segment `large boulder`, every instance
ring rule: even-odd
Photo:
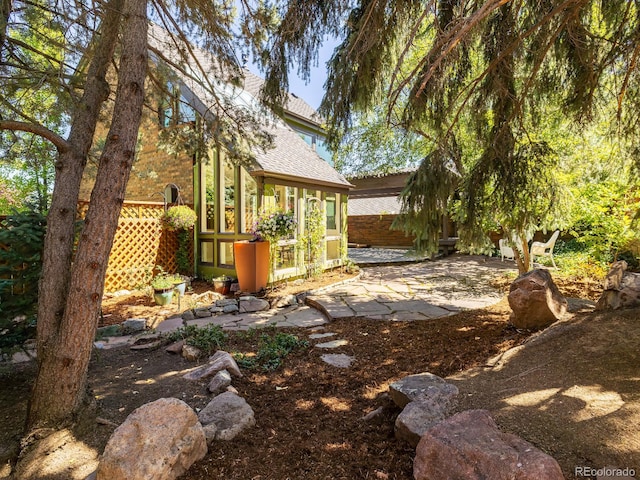
[[[231,440],[247,428],[255,425],[255,420],[254,411],[243,398],[232,392],[228,391],[213,398],[209,404],[203,409],[199,413],[198,417],[203,426],[207,440],[210,443],[215,440]]]
[[[194,411],[184,402],[175,398],[163,398],[144,405],[133,411],[111,436],[102,455],[97,472],[97,480],[172,480],[186,472],[193,463],[203,458],[207,452],[207,445],[204,431]]]
[[[418,444],[414,461],[414,480],[447,480],[460,479],[471,480],[492,479],[537,480],[560,480],[564,478],[557,462],[551,457],[519,437],[499,431],[494,421],[486,410],[470,410],[455,415],[434,426],[425,433]]]
[[[516,328],[531,330],[537,330],[545,328],[560,319],[567,309],[567,301],[561,294],[548,271],[543,269],[535,269],[517,278],[511,285],[508,300],[512,313],[510,320]]]
[[[612,310],[624,308],[640,306],[640,274],[626,271],[629,265],[624,261],[617,261],[612,266],[604,281],[604,290],[596,305],[596,310]]]
[[[430,398],[422,397],[407,404],[395,420],[395,438],[408,442],[414,449],[418,444],[423,434],[433,426],[447,418],[450,410],[448,402],[442,403]]]

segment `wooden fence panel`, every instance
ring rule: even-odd
[[[176,254],[178,247],[177,233],[168,231],[162,228],[159,221],[164,211],[163,205],[152,203],[124,202],[110,254],[105,281],[105,291],[110,292],[125,289],[132,289],[148,285],[155,268],[159,264],[166,272],[173,273],[177,271]]]

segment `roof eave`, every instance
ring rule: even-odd
[[[272,179],[286,181],[299,184],[311,185],[321,187],[326,187],[342,193],[347,192],[356,187],[349,183],[338,183],[310,178],[284,174],[276,172],[272,172],[260,169],[250,171],[251,177],[263,177]]]

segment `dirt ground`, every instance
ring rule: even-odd
[[[400,411],[388,400],[388,384],[406,375],[426,371],[452,379],[460,389],[460,408],[489,408],[503,430],[516,433],[558,459],[566,478],[589,478],[573,476],[576,466],[640,468],[637,426],[640,422],[640,385],[638,379],[640,332],[638,325],[640,309],[602,314],[580,313],[533,337],[508,325],[509,308],[506,299],[494,306],[439,319],[409,323],[367,320],[335,321],[324,328],[350,343],[340,351],[356,358],[354,364],[346,369],[329,366],[319,358],[323,352],[312,346],[291,354],[276,372],[248,371],[232,384],[255,410],[257,425],[232,441],[213,443],[207,456],[181,477],[188,480],[221,479],[412,479],[413,449],[394,438],[393,421]],[[179,374],[195,365],[159,349],[144,352],[121,349],[95,351],[89,373],[90,386],[97,403],[98,422],[72,432],[77,442],[100,453],[113,430],[138,406],[161,397],[177,396],[195,408],[203,408],[210,399],[205,383],[189,382]],[[0,475],[8,473],[7,459],[16,451],[34,368],[29,365],[0,371],[0,457],[5,465]],[[130,296],[103,303],[106,324],[134,316],[158,314],[160,308]],[[46,479],[85,479],[85,470],[65,460]],[[593,285],[559,284],[567,295],[593,299],[599,294]],[[255,341],[232,334],[224,350],[248,353],[255,349]],[[383,415],[368,423],[362,417],[382,406]],[[309,330],[289,329],[301,339],[308,339]],[[310,286],[284,286],[279,294]]]

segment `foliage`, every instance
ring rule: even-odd
[[[22,344],[27,338],[33,337],[38,296],[38,286],[41,269],[41,262],[46,223],[45,217],[38,212],[22,212],[12,214],[0,223],[0,352]]]
[[[633,253],[633,246],[640,238],[640,231],[633,221],[634,214],[640,209],[640,199],[637,188],[630,188],[624,183],[612,179],[595,183],[588,183],[575,189],[575,194],[580,196],[581,201],[573,203],[572,216],[572,226],[570,232],[576,239],[572,242],[581,250],[587,252],[597,261],[609,263],[618,259],[621,254],[625,255],[633,263],[637,263],[637,259],[631,260],[638,255]]]
[[[189,325],[180,328],[168,335],[168,339],[173,342],[185,339],[186,344],[197,348],[206,355],[210,355],[224,346],[229,336],[224,332],[220,326],[216,325],[207,325],[202,327],[198,327],[194,325]]]
[[[177,235],[178,239],[178,249],[176,252],[176,260],[177,268],[179,272],[185,274],[189,274],[192,268],[192,264],[191,257],[189,254],[189,243],[191,236],[190,231],[182,229],[178,231]]]
[[[263,213],[256,218],[252,227],[251,232],[256,240],[263,241],[263,240],[275,243],[281,239],[288,238],[295,234],[297,223],[292,212],[276,212],[272,213]]]
[[[168,208],[161,218],[161,224],[166,228],[177,232],[178,244],[178,249],[176,252],[176,260],[178,271],[184,274],[190,273],[192,263],[189,252],[190,229],[193,228],[197,220],[197,214],[191,207],[184,205],[176,205]]]
[[[637,5],[625,1],[525,2],[402,1],[390,0],[382,4],[374,2],[357,3],[304,1],[284,6],[280,24],[269,45],[280,54],[264,59],[267,70],[266,94],[275,99],[292,57],[307,74],[320,36],[335,32],[342,18],[341,42],[330,61],[325,95],[320,109],[328,125],[330,143],[352,142],[355,134],[376,151],[383,151],[386,142],[375,137],[376,130],[388,135],[406,133],[409,138],[421,137],[411,152],[423,152],[421,165],[403,193],[403,214],[396,226],[418,236],[418,249],[436,250],[442,214],[452,214],[458,222],[462,246],[471,251],[487,248],[486,228],[499,223],[511,236],[532,228],[558,228],[567,220],[558,213],[566,212],[561,171],[563,132],[557,127],[574,120],[581,127],[595,121],[615,127],[617,138],[636,137],[640,120],[637,50],[640,20]],[[343,144],[344,151],[355,154],[355,170],[363,164],[357,147]],[[372,119],[369,135],[361,137],[362,121]],[[390,165],[402,164],[402,157],[391,154]],[[373,171],[384,170],[384,166],[373,161]],[[640,158],[632,149],[627,161]],[[519,259],[520,268],[526,268],[527,259]]]
[[[388,121],[382,106],[375,106],[371,112],[367,112],[357,115],[353,127],[345,133],[334,155],[336,169],[346,175],[352,176],[362,174],[386,174],[417,167],[425,155],[425,143],[420,135],[407,131],[393,122]]]
[[[191,207],[184,205],[176,205],[168,208],[161,218],[162,225],[170,230],[187,230],[193,228],[197,220],[197,214]]]
[[[257,353],[253,356],[235,352],[234,356],[239,366],[249,369],[255,369],[259,368],[265,371],[273,371],[279,368],[282,364],[284,358],[294,351],[300,349],[309,347],[309,343],[304,340],[300,340],[296,335],[273,331],[260,334]]]
[[[322,259],[325,246],[326,223],[324,215],[317,202],[308,202],[306,211],[304,232],[298,237],[298,248],[304,252],[306,263],[306,275],[309,277],[315,277],[321,274],[323,270]]]
[[[154,290],[161,291],[168,290],[174,288],[175,284],[171,276],[161,273],[163,274],[156,275],[151,281],[151,286]]]

